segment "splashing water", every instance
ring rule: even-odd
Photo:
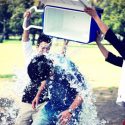
[[[3,88],[1,88],[2,92],[1,90],[0,101],[0,125],[14,125],[15,121],[19,111],[19,106],[21,99],[22,93],[23,95],[23,90],[25,87],[28,80],[28,78],[26,78],[26,74],[24,68],[23,70],[17,69],[15,66],[14,72],[15,76],[14,76],[12,81],[5,82]]]
[[[69,83],[71,88],[75,88],[76,90],[80,95],[83,99],[82,108],[80,112],[79,118],[79,122],[77,123],[76,121],[75,125],[105,125],[106,121],[104,120],[100,120],[97,115],[96,106],[94,105],[96,100],[92,93],[91,87],[90,87],[86,81],[85,77],[79,72],[77,67],[76,67],[74,63],[67,58],[62,55],[50,55],[50,57],[53,61],[54,59],[54,67],[58,68],[57,69],[57,73],[60,77],[60,80],[64,78],[62,77],[66,78]]]
[[[76,88],[77,91],[81,93],[80,94],[83,98],[84,101],[82,105],[82,109],[79,116],[79,123],[76,123],[76,125],[105,125],[106,123],[106,121],[105,120],[101,120],[98,118],[95,104],[95,98],[92,93],[91,87],[88,84],[83,76],[78,70],[78,69],[70,60],[63,56],[58,55],[56,56],[52,56],[51,54],[51,58],[54,60],[55,64],[53,65],[62,67],[62,69],[66,69],[62,71],[65,75],[62,74],[62,78],[65,77],[67,77],[66,78],[70,84],[71,89],[72,88]],[[19,111],[18,103],[14,103],[16,102],[12,99],[4,98],[0,98],[0,125],[14,125],[15,120]],[[25,87],[29,82],[29,77],[27,77],[26,72],[17,70],[15,70],[16,78],[15,85],[13,89],[11,91],[17,95],[17,97],[21,96],[23,95],[23,91]],[[58,72],[61,72],[59,68]],[[83,82],[85,84],[80,84]],[[48,58],[50,58],[49,56]],[[50,87],[52,87],[51,85]]]
[[[15,123],[15,119],[16,119],[18,113],[18,109],[16,107],[16,105],[15,105],[13,100],[10,100],[6,98],[0,98],[0,125],[13,125]]]

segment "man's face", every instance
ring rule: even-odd
[[[50,49],[50,44],[45,42],[41,42],[37,48],[37,50],[39,54],[48,53]]]

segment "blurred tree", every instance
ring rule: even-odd
[[[34,4],[36,5],[35,1],[33,0],[26,0],[28,1],[22,0],[16,0],[13,2],[13,6],[14,8],[13,12],[10,22],[10,28],[11,28],[13,33],[20,35],[22,34],[23,30],[22,26],[23,22],[24,18],[23,20],[23,15],[26,10],[27,9],[28,9],[34,5]],[[34,12],[32,12],[31,20],[31,24],[40,25],[41,25],[41,21],[40,16],[41,18],[40,14],[38,14]],[[34,45],[35,41],[35,38],[37,31],[36,29],[30,29],[30,33],[32,34],[32,42]],[[38,4],[39,6],[39,1]]]
[[[120,35],[125,39],[125,17],[124,19],[125,15],[125,0],[98,0],[97,3],[98,6],[104,9],[104,14],[103,12],[102,18],[106,24],[114,30],[114,32]]]
[[[23,31],[22,27],[23,21],[23,15],[26,10],[27,9],[31,7],[34,3],[34,1],[32,0],[26,0],[28,1],[24,0],[14,0],[12,7],[13,7],[13,13],[10,20],[10,28],[11,28],[13,33],[20,35],[21,35]]]
[[[0,28],[1,38],[0,42],[3,42],[3,39],[7,39],[9,38],[9,34],[13,34],[14,35],[16,34],[21,36],[23,31],[22,27],[23,21],[23,15],[26,10],[27,9],[28,9],[35,4],[38,4],[33,2],[36,2],[33,0],[0,0]],[[36,22],[35,18],[37,18],[42,17],[37,14],[34,16],[32,16],[32,21],[30,21],[34,24],[35,21],[38,26],[40,24],[40,20],[39,18]],[[36,29],[32,29],[31,32],[32,34],[33,32],[33,44],[34,42],[35,36],[36,32],[37,34]],[[39,5],[39,2],[38,3]]]
[[[0,42],[3,42],[3,39],[9,39],[9,31],[10,33],[9,26],[9,21],[12,14],[12,9],[9,7],[10,5],[8,0],[4,1],[6,0],[1,0],[0,3],[0,23],[1,27],[0,31],[2,34],[1,38],[0,39],[1,39]]]
[[[34,11],[32,18],[32,24],[38,25],[38,26],[42,25],[41,13],[35,13]],[[44,31],[36,29],[31,29],[32,37],[32,43],[34,46],[36,38],[36,34],[39,34]],[[38,9],[42,9],[43,8],[43,4],[42,4],[41,0],[34,0],[34,5],[37,6]]]

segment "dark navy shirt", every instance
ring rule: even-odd
[[[116,36],[111,29],[109,29],[106,34],[105,37],[106,40],[109,41],[120,54],[122,57],[114,55],[113,53],[109,52],[108,56],[106,60],[108,62],[117,66],[122,67],[123,61],[124,58],[125,60],[125,42],[121,42]]]
[[[111,29],[109,29],[106,34],[105,37],[106,40],[110,42],[113,46],[119,53],[122,57],[124,60],[125,58],[125,42],[120,41],[116,36]]]
[[[106,61],[112,64],[117,66],[122,67],[123,63],[123,58],[115,55],[113,53],[109,52],[108,54],[108,58],[107,56]]]
[[[42,81],[47,80],[50,76],[51,69],[52,65],[52,61],[48,59],[47,59],[45,55],[38,55],[33,58],[28,66],[28,74],[31,80],[30,84],[25,88],[24,93],[22,98],[22,102],[31,103],[32,103],[32,102],[36,95],[38,91],[38,89],[40,86]],[[39,100],[39,103],[41,103],[47,100],[48,100],[48,96],[46,88],[42,93]]]
[[[72,104],[78,93],[82,90],[86,89],[86,87],[83,76],[79,73],[77,68],[73,62],[72,62],[68,59],[63,56],[62,56],[56,55],[58,56],[55,56],[53,60],[54,60],[54,75],[52,79],[51,77],[47,84],[47,88],[49,89],[50,97],[50,98],[46,106],[44,107],[52,110],[61,111],[66,110]],[[78,88],[79,85],[79,90],[77,90]]]

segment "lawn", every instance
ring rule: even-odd
[[[80,71],[85,75],[86,79],[92,87],[94,91],[93,91],[96,98],[96,103],[95,103],[97,108],[98,116],[100,119],[104,119],[109,122],[108,123],[107,125],[121,125],[122,121],[125,117],[124,108],[117,105],[116,106],[117,90],[119,83],[121,71],[121,68],[117,67],[105,62],[104,58],[100,52],[97,46],[93,44],[87,44],[85,45],[70,43],[68,47],[67,53],[67,57],[68,57],[78,66]],[[0,46],[0,95],[1,99],[6,99],[13,100],[19,104],[20,100],[20,96],[18,95],[22,85],[22,83],[16,84],[12,79],[12,78],[14,74],[14,69],[22,69],[24,66],[24,59],[21,44],[21,42],[17,41],[8,41],[4,43],[1,43]],[[62,44],[58,43],[53,44],[51,52],[55,53],[59,53],[61,49]],[[105,45],[109,50],[116,54],[118,54],[113,48],[111,45]],[[35,49],[35,45],[33,48]],[[16,87],[21,87],[19,88]]]
[[[95,44],[91,44],[69,43],[68,49],[67,52],[67,57],[68,57],[75,62],[75,63],[79,68],[79,69],[85,76],[87,80],[92,86],[93,87],[117,87],[119,83],[120,76],[121,70],[120,68],[112,65],[106,62],[105,62],[104,58],[100,52],[98,48]],[[24,59],[22,50],[21,43],[20,41],[6,41],[5,43],[1,43],[0,46],[0,79],[7,78],[7,79],[11,79],[14,74],[14,70],[15,68],[19,69],[23,68],[24,64]],[[55,53],[59,53],[61,49],[61,45],[63,44],[55,43],[54,44],[51,51]],[[117,54],[118,54],[113,48],[111,45],[105,45],[109,50]]]

